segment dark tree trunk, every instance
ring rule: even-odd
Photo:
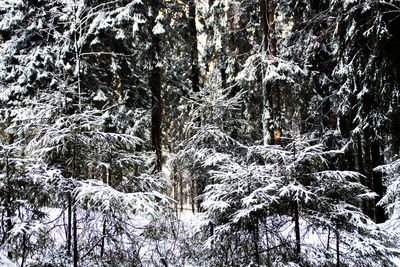
[[[273,116],[273,127],[271,135],[273,137],[272,144],[280,144],[280,136],[282,135],[281,118],[281,113],[282,105],[280,88],[279,84],[269,85],[269,98],[271,99],[275,98],[275,100],[270,100]],[[275,5],[274,0],[267,0],[268,27],[269,49],[270,57],[274,59],[277,55],[277,46],[275,24]],[[275,105],[272,105],[274,101]]]
[[[106,219],[104,219],[103,224],[102,235],[101,240],[100,257],[101,258],[103,258],[104,253],[105,249],[105,244],[106,228]]]
[[[183,186],[184,188],[183,178],[181,174],[179,174],[179,182],[180,198],[180,209],[182,213],[183,211],[183,207],[184,197]],[[185,200],[186,202],[186,197]]]
[[[360,135],[357,136],[356,144],[357,148],[357,171],[363,175],[365,175],[360,178],[360,182],[363,186],[367,186],[367,182],[365,176],[366,174],[363,159],[363,151],[361,139]],[[362,209],[364,214],[368,214],[368,209],[369,211],[368,204],[369,204],[367,200],[363,200],[362,207]]]
[[[273,111],[273,102],[271,88],[270,84],[264,84],[263,79],[264,81],[264,69],[261,69],[262,75],[261,79],[262,81],[262,96],[263,98],[261,110],[262,110],[262,122],[263,132],[264,144],[273,142],[273,129],[271,126],[274,120]],[[259,16],[261,28],[261,32],[262,44],[264,53],[267,53],[268,49],[269,37],[268,21],[267,8],[267,4],[266,0],[259,0],[260,14]],[[270,117],[268,118],[266,117],[267,113]]]
[[[261,33],[263,34],[261,34],[263,42],[264,49],[267,50],[268,46],[268,28],[267,13],[267,9],[266,0],[259,0],[260,11],[260,15]]]
[[[255,261],[258,267],[260,265],[259,242],[259,224],[258,219],[255,219],[253,223],[254,223],[254,234],[253,232],[254,237],[255,253]]]
[[[156,154],[157,159],[156,164],[156,169],[161,172],[162,165],[161,142],[161,134],[162,112],[161,85],[161,69],[158,65],[160,54],[160,39],[158,34],[151,33],[151,44],[150,53],[151,67],[151,71],[149,79],[149,84],[151,91],[152,95],[151,124],[151,131],[152,147]],[[151,0],[150,4],[152,12],[152,16],[150,24],[150,30],[152,30],[155,25],[155,19],[158,15],[159,7],[157,1]]]
[[[72,240],[72,201],[71,196],[68,196],[67,211],[67,249],[67,255],[69,256],[73,255],[71,254]]]
[[[196,4],[194,0],[189,0],[189,26],[191,46],[191,75],[192,91],[195,92],[199,92],[199,76],[200,70],[199,72],[198,57],[198,46],[197,39],[196,18]]]
[[[337,260],[336,265],[338,267],[340,267],[340,240],[339,231],[340,230],[336,229],[336,256]]]
[[[375,205],[382,199],[384,192],[384,190],[382,178],[382,173],[378,172],[373,172],[373,190],[378,196],[373,200],[375,201],[374,206],[374,217],[376,222],[379,223],[383,223],[386,219],[384,208],[380,206]],[[374,168],[383,164],[382,158],[380,152],[380,145],[378,140],[374,140],[371,144],[371,154],[372,168]]]
[[[396,110],[391,117],[391,134],[392,138],[391,143],[392,153],[396,154],[400,154],[400,120],[398,119],[400,116],[400,111]],[[398,102],[397,104],[398,108],[400,106]]]
[[[300,232],[299,213],[299,206],[297,201],[295,201],[294,204],[294,213],[295,229],[296,247],[295,254],[297,258],[297,262],[298,261],[300,260],[301,246],[301,241],[300,236],[301,238]]]
[[[270,46],[269,47],[270,51],[270,55],[275,58],[277,54],[276,45],[275,26],[275,5],[273,0],[267,0],[267,4],[268,22],[268,37]]]
[[[22,254],[22,258],[20,267],[24,267],[26,258],[26,252],[27,248],[26,243],[27,239],[26,234],[23,234],[22,241],[22,247],[23,245]]]
[[[279,85],[269,83],[262,85],[266,88],[263,88],[263,128],[264,142],[266,139],[266,135],[268,135],[268,143],[273,144],[278,144],[280,140],[280,136],[282,135],[281,122],[281,99]],[[263,40],[263,49],[272,60],[277,54],[275,32],[275,5],[273,0],[259,0],[260,12],[261,35]],[[269,118],[265,117],[268,112]]]
[[[171,175],[171,179],[173,187],[173,196],[174,200],[178,201],[179,197],[178,190],[178,179],[177,177],[175,165],[174,166]],[[178,213],[178,202],[175,202],[174,207],[175,205],[175,211],[177,215]]]
[[[364,152],[365,170],[366,180],[365,184],[372,192],[373,190],[373,170],[371,158],[371,148],[370,135],[368,130],[364,132]],[[366,207],[365,214],[369,216],[369,217],[373,219],[374,217],[374,211],[373,202],[371,201],[366,201]]]
[[[195,211],[195,194],[196,188],[194,180],[192,180],[191,185],[191,204],[192,212],[194,215]]]
[[[192,92],[196,93],[200,91],[199,85],[200,77],[199,78],[200,73],[198,61],[198,43],[197,39],[196,18],[196,5],[195,0],[189,0],[189,28],[191,47],[191,80]],[[191,185],[196,187],[196,191],[193,187],[192,190],[192,197],[192,209],[194,212],[194,202],[195,202],[194,198],[197,197],[203,193],[202,180],[198,179]],[[196,207],[199,212],[202,200],[197,199],[196,202]],[[200,125],[201,121],[197,119],[196,124]]]
[[[12,204],[13,198],[11,194],[12,190],[11,185],[11,181],[10,181],[13,170],[12,172],[9,159],[9,155],[7,153],[6,158],[6,186],[5,184],[6,192],[5,204],[6,218],[6,227],[2,242],[4,244],[9,236],[10,233],[13,227],[12,218],[14,213],[11,206]],[[8,258],[12,259],[12,256],[11,251],[7,253]]]
[[[73,234],[73,265],[74,267],[78,267],[79,256],[78,247],[78,243],[77,224],[77,218],[76,209],[74,206],[72,209],[72,218],[73,222],[72,226]]]

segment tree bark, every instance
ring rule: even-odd
[[[104,253],[105,249],[105,243],[106,227],[106,219],[104,219],[103,223],[102,234],[101,241],[100,258],[103,258]]]
[[[363,160],[363,150],[362,146],[361,137],[359,134],[357,137],[356,143],[357,149],[357,170],[360,174],[365,175],[360,178],[360,182],[363,186],[367,186],[367,182],[365,176],[366,175],[365,168]],[[364,214],[368,214],[368,201],[364,200],[363,199],[362,208]]]
[[[71,256],[72,238],[72,200],[70,195],[68,196],[67,211],[67,249],[67,256]]]
[[[183,178],[181,174],[179,174],[179,182],[180,198],[180,209],[182,213],[183,211],[183,207],[184,197],[184,193],[183,191],[184,187]],[[186,197],[185,200],[186,202]]]
[[[300,259],[301,247],[301,243],[300,236],[301,238],[300,231],[299,214],[299,210],[298,203],[296,200],[294,203],[294,213],[295,229],[296,247],[295,254],[297,258],[297,261],[301,260]]]
[[[158,4],[156,0],[151,0],[150,4],[152,15],[150,24],[151,36],[151,46],[150,53],[151,67],[151,71],[149,79],[149,84],[151,91],[152,95],[151,97],[152,101],[151,118],[151,137],[153,150],[155,151],[157,159],[156,162],[156,170],[161,172],[162,164],[161,141],[162,106],[161,91],[161,68],[158,66],[160,54],[160,39],[158,34],[154,34],[152,30],[156,24],[155,20],[158,14],[159,10]]]
[[[280,108],[281,110],[281,98],[279,88],[275,85],[276,89],[273,88],[273,84],[264,82],[264,77],[262,77],[263,113],[262,119],[263,127],[264,144],[274,144],[279,143],[282,132],[280,125],[281,121]],[[276,46],[275,29],[275,6],[273,0],[259,0],[261,33],[263,43],[263,54],[268,56],[271,59],[275,57],[277,52]]]
[[[79,255],[78,248],[78,244],[77,225],[77,218],[76,209],[77,208],[73,207],[72,212],[72,218],[73,222],[72,226],[73,230],[73,265],[74,267],[78,267]]]
[[[273,0],[267,0],[267,4],[268,22],[268,28],[269,42],[270,46],[269,47],[270,51],[270,55],[275,58],[277,53],[276,46],[275,26],[275,5]]]
[[[260,12],[260,17],[261,33],[263,44],[263,48],[265,51],[268,47],[268,30],[267,13],[267,9],[266,0],[259,0]]]
[[[371,158],[371,154],[370,135],[368,130],[367,129],[364,133],[364,156],[365,166],[366,172],[365,170],[366,180],[366,185],[372,192],[373,190],[373,170]],[[367,215],[371,218],[373,219],[374,217],[374,211],[373,202],[368,200],[366,204],[366,208],[365,213]]]
[[[199,72],[198,57],[198,44],[197,39],[196,18],[196,4],[194,0],[189,0],[189,27],[191,46],[191,75],[192,91],[195,92],[199,92],[199,76],[200,70]]]
[[[12,202],[12,198],[11,193],[12,192],[11,183],[10,179],[13,171],[11,170],[9,158],[9,154],[7,152],[6,159],[6,186],[5,184],[6,190],[5,208],[6,212],[6,227],[2,242],[4,244],[9,236],[10,233],[13,227],[12,218],[14,213],[11,207]],[[12,259],[12,255],[10,251],[6,254],[8,258]]]
[[[194,180],[191,180],[191,204],[192,212],[194,215],[195,211],[195,192],[196,188]]]
[[[260,265],[260,261],[259,244],[259,224],[258,219],[255,219],[254,222],[254,231],[253,236],[254,234],[255,253],[255,261],[258,267]]]
[[[340,246],[339,231],[340,230],[336,229],[336,256],[337,260],[336,265],[338,267],[340,267]]]
[[[386,219],[384,208],[381,206],[377,206],[377,203],[382,199],[384,192],[384,190],[382,178],[382,173],[380,172],[373,172],[373,191],[378,195],[374,200],[374,214],[375,222],[379,223],[383,223]],[[380,147],[379,140],[373,140],[371,144],[371,156],[372,166],[373,170],[374,168],[383,164],[382,158],[380,152]]]

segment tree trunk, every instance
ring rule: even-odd
[[[106,227],[106,219],[104,219],[103,224],[102,234],[101,241],[100,257],[101,258],[103,258],[105,247],[105,243]]]
[[[328,228],[328,232],[327,241],[326,250],[329,251],[330,247],[330,236],[331,232],[330,228]]]
[[[173,169],[171,175],[171,180],[173,184],[173,197],[176,202],[175,201],[174,208],[177,215],[178,213],[178,179],[177,177],[175,165],[174,164]]]
[[[378,172],[373,172],[373,191],[378,195],[374,200],[374,214],[375,222],[379,223],[383,223],[386,219],[384,208],[381,206],[377,206],[377,203],[382,199],[384,192],[384,190],[382,178],[382,173]],[[374,168],[383,164],[382,158],[380,152],[380,145],[378,140],[374,140],[371,144],[371,156],[372,166],[373,170]]]
[[[295,254],[298,262],[300,261],[301,245],[301,239],[299,218],[299,210],[298,203],[296,200],[294,203],[294,213],[295,229],[296,247]]]
[[[273,128],[270,135],[274,138],[271,141],[272,144],[280,144],[280,138],[282,134],[281,121],[281,98],[280,87],[277,83],[269,86],[269,96],[271,104],[271,108],[273,113]],[[267,0],[268,27],[269,49],[269,54],[271,59],[276,58],[277,54],[275,22],[275,5],[274,0]],[[276,99],[273,101],[273,97]],[[272,104],[275,103],[275,105]]]
[[[261,80],[262,86],[262,99],[263,97],[262,106],[262,121],[263,139],[264,145],[271,143],[271,140],[273,140],[272,135],[271,128],[272,130],[271,124],[274,120],[273,113],[273,104],[271,96],[271,90],[270,85],[265,84],[264,79],[264,67],[263,65],[261,70],[262,74]],[[266,0],[259,0],[260,12],[260,18],[261,32],[263,57],[265,56],[268,50],[268,39],[269,33],[268,26],[267,7]]]
[[[26,235],[24,232],[22,239],[22,247],[23,245],[22,254],[22,258],[21,262],[20,267],[24,267],[25,263],[26,257],[25,258],[27,248],[26,244],[27,238],[26,239]]]
[[[373,190],[373,168],[371,158],[371,144],[369,139],[371,138],[371,137],[368,130],[367,129],[364,133],[364,157],[365,165],[366,185],[372,192]],[[369,216],[370,218],[374,218],[374,211],[373,202],[368,200],[366,204],[366,210],[365,214]]]
[[[71,256],[72,238],[72,200],[70,195],[68,196],[67,211],[67,249],[67,256]]]
[[[194,180],[191,180],[191,204],[192,212],[194,215],[195,211],[195,191],[196,189]]]
[[[12,198],[11,194],[12,190],[11,185],[11,181],[10,181],[12,173],[10,165],[9,156],[7,152],[6,159],[6,186],[5,184],[6,192],[5,206],[6,214],[6,227],[2,242],[4,244],[6,241],[13,227],[12,219],[14,211],[13,213],[11,206],[12,202]],[[7,257],[11,259],[12,255],[10,251],[7,253]]]
[[[275,5],[273,0],[267,0],[267,4],[268,22],[268,29],[269,29],[268,33],[269,37],[269,41],[270,47],[269,46],[270,51],[270,55],[275,58],[277,53],[276,46],[275,26]]]
[[[72,209],[72,215],[73,225],[72,223],[73,231],[73,265],[74,267],[78,267],[79,256],[78,249],[78,244],[77,225],[77,218],[76,209],[74,206]]]
[[[255,219],[254,224],[254,235],[255,253],[255,261],[258,267],[260,264],[259,246],[259,224],[258,219]]]
[[[363,160],[363,150],[362,146],[361,137],[362,136],[358,135],[356,141],[356,147],[357,153],[356,151],[357,157],[357,170],[360,174],[364,175],[360,178],[360,182],[363,186],[367,186],[367,182],[365,177],[363,177],[366,176],[365,168]],[[369,211],[368,205],[368,201],[364,199],[362,205],[362,209],[364,214],[368,214],[368,209]]]
[[[397,119],[400,117],[400,112],[399,110],[395,110],[390,118],[391,122],[391,149],[393,154],[399,154],[400,152],[400,120]],[[400,103],[397,102],[397,107],[399,107]]]
[[[272,144],[279,143],[281,132],[282,131],[280,126],[281,122],[281,117],[280,112],[281,100],[279,88],[275,90],[273,88],[273,84],[264,82],[264,73],[262,78],[263,112],[262,118],[263,128],[263,132],[264,144]],[[263,43],[263,56],[268,55],[270,59],[276,57],[275,19],[275,6],[273,0],[259,0],[261,33]]]
[[[340,230],[336,229],[336,255],[337,259],[336,259],[337,261],[336,266],[339,267],[340,265],[340,246],[339,231]]]
[[[198,57],[198,44],[197,39],[196,18],[196,4],[194,0],[189,0],[189,27],[191,46],[191,75],[192,91],[195,92],[199,92],[199,76],[200,70],[199,72]]]
[[[158,65],[160,54],[160,39],[158,35],[151,32],[151,45],[150,53],[151,67],[151,71],[149,79],[149,84],[151,91],[152,95],[151,124],[151,132],[152,146],[157,158],[156,163],[156,170],[161,172],[162,164],[161,141],[162,106],[161,93],[161,69]],[[150,25],[150,30],[152,30],[156,24],[155,20],[158,14],[159,10],[158,4],[156,0],[151,0],[150,3],[152,14]]]
[[[268,47],[268,30],[267,13],[267,9],[266,0],[259,0],[260,12],[260,19],[261,31],[261,35],[263,43],[263,47],[264,51],[266,51]]]
[[[183,207],[184,197],[184,193],[183,191],[184,187],[183,178],[181,174],[179,174],[179,182],[180,198],[180,209],[182,213],[183,211]],[[186,197],[185,200],[186,202]]]

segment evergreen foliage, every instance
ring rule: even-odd
[[[400,113],[399,96],[400,59],[399,52],[400,2],[393,0],[307,0],[295,1],[273,0],[211,0],[205,1],[143,0],[39,0],[35,1],[2,0],[0,6],[0,264],[24,266],[370,266],[393,266],[392,260],[399,256],[399,186]],[[187,208],[196,213],[189,222]]]

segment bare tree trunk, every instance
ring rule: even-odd
[[[336,266],[339,267],[340,265],[340,246],[339,231],[340,230],[336,229],[336,253],[337,261]]]
[[[294,203],[294,213],[295,229],[296,247],[295,253],[298,261],[300,260],[301,247],[301,243],[300,236],[301,238],[300,231],[299,214],[299,210],[298,203],[296,200]]]
[[[77,218],[76,209],[74,206],[72,210],[72,214],[73,226],[72,224],[73,232],[73,265],[74,267],[78,267],[79,256],[78,249],[78,244],[77,225]]]
[[[258,219],[255,219],[254,225],[255,223],[254,230],[254,234],[253,232],[254,237],[255,249],[255,260],[258,266],[260,265],[260,261],[259,246],[259,224]]]
[[[263,130],[264,144],[271,144],[278,143],[282,130],[280,129],[281,119],[280,111],[281,105],[281,100],[279,88],[274,90],[271,83],[266,84],[264,81],[264,77],[262,77],[263,113],[262,118]],[[263,56],[267,56],[272,59],[276,56],[275,20],[275,8],[273,0],[259,0],[261,33],[263,43]]]
[[[381,206],[377,206],[377,203],[382,199],[384,192],[384,190],[382,178],[382,173],[378,172],[373,172],[373,191],[378,195],[374,200],[374,216],[375,222],[379,223],[383,223],[386,219],[384,208]],[[379,140],[373,140],[371,144],[371,154],[372,168],[374,168],[383,164],[383,161],[381,157]]]
[[[273,0],[267,0],[268,23],[268,29],[269,41],[270,47],[269,45],[270,52],[269,52],[272,57],[276,57],[277,52],[276,47],[275,25],[275,5]]]
[[[27,248],[26,245],[26,235],[24,232],[23,236],[22,245],[23,246],[22,253],[22,258],[20,267],[24,267],[25,262],[26,258],[25,256]]]
[[[262,95],[263,99],[262,104],[262,120],[263,140],[265,145],[271,142],[272,138],[271,129],[271,124],[274,120],[273,115],[273,106],[270,89],[271,89],[269,85],[265,84],[264,77],[264,67],[263,65],[261,70],[262,74],[261,80],[262,84]],[[260,12],[260,16],[259,14],[260,20],[261,29],[262,47],[262,56],[265,57],[267,53],[268,49],[269,32],[268,28],[267,5],[266,0],[259,0]]]
[[[259,0],[260,12],[260,22],[262,35],[263,47],[264,51],[266,51],[268,47],[268,28],[267,13],[267,9],[266,0]]]
[[[72,200],[70,195],[68,196],[67,211],[67,249],[67,256],[71,256],[72,238]]]
[[[195,212],[195,187],[196,189],[195,184],[195,183],[193,179],[191,182],[191,204],[193,215]]]
[[[189,25],[191,48],[191,75],[192,91],[195,92],[199,92],[199,76],[200,72],[198,62],[198,44],[197,39],[196,18],[196,4],[194,0],[189,0]]]
[[[281,118],[282,101],[281,98],[280,86],[276,84],[269,84],[268,89],[269,99],[272,112],[273,123],[270,135],[274,138],[271,141],[272,144],[279,144],[281,135],[282,135]],[[268,25],[269,50],[269,54],[271,59],[275,58],[277,55],[276,34],[275,23],[275,5],[274,0],[267,0]]]
[[[183,182],[183,178],[181,174],[179,174],[179,180],[180,196],[180,208],[181,212],[183,212],[183,208],[184,196],[183,188],[184,186]]]
[[[369,131],[367,128],[364,132],[364,157],[365,165],[366,185],[372,192],[373,190],[373,169],[371,157],[371,144],[370,140],[371,136]],[[374,205],[373,201],[368,200],[366,204],[366,207],[365,214],[369,216],[369,217],[373,219],[374,217]]]
[[[12,202],[12,198],[11,194],[12,190],[11,185],[11,181],[10,181],[12,174],[12,172],[9,159],[9,155],[7,152],[6,159],[6,197],[5,201],[6,219],[6,227],[2,243],[4,244],[8,238],[9,234],[13,227],[12,219],[13,213],[11,206]],[[10,251],[7,254],[8,258],[12,259],[12,255]]]
[[[171,174],[171,178],[173,185],[173,197],[175,201],[176,201],[174,205],[176,214],[178,214],[178,203],[178,179],[177,177],[175,165],[174,166]]]
[[[151,131],[152,147],[156,154],[157,159],[156,163],[156,167],[157,171],[161,171],[162,167],[161,137],[162,110],[161,87],[161,68],[158,66],[160,54],[160,40],[158,34],[151,33],[151,46],[150,53],[151,67],[151,71],[149,80],[149,84],[152,94],[151,127]],[[150,30],[155,26],[155,20],[158,14],[159,10],[159,6],[157,0],[151,0],[150,3],[151,8],[152,16],[150,24]]]
[[[106,227],[106,219],[104,219],[103,224],[102,234],[101,241],[100,258],[103,258],[104,254],[105,247],[105,243]]]
[[[356,160],[357,164],[357,171],[363,175],[365,175],[360,177],[360,182],[363,186],[367,186],[366,175],[364,163],[363,158],[363,149],[362,144],[361,137],[362,136],[358,135],[356,141],[356,152],[357,156]],[[362,207],[363,213],[368,215],[368,201],[364,199],[363,198]]]
[[[326,250],[329,251],[330,247],[330,238],[331,230],[329,227],[328,230],[327,243]]]

